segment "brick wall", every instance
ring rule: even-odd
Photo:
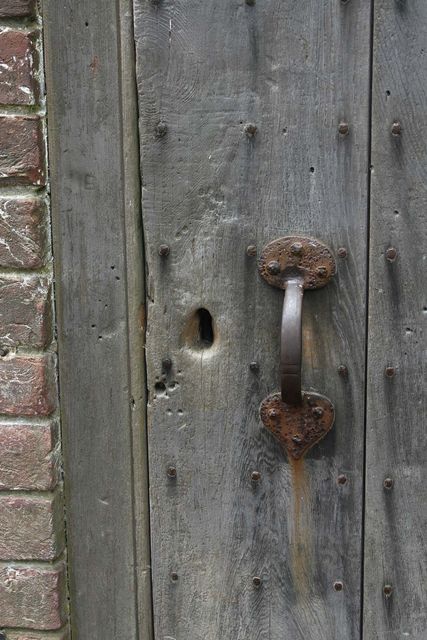
[[[61,481],[57,383],[53,315],[52,264],[49,227],[49,203],[47,185],[45,108],[42,65],[42,22],[35,0],[0,0],[0,640],[64,640],[68,638],[64,535],[64,518]]]

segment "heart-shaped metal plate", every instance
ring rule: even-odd
[[[311,392],[302,392],[302,404],[297,406],[285,404],[282,400],[280,393],[270,394],[262,403],[260,409],[261,418],[264,425],[280,443],[290,458],[298,460],[314,445],[326,436],[333,426],[334,420],[334,408],[329,399],[322,395]]]

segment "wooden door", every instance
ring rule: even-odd
[[[423,0],[213,0],[132,0],[110,0],[86,2],[44,0],[48,109],[62,421],[64,443],[69,584],[73,639],[124,638],[131,640],[402,640],[424,640],[426,627],[426,513],[423,486],[425,439],[423,424],[423,326],[427,316],[422,267],[427,201],[425,186],[427,111],[425,106],[427,5]],[[278,390],[282,293],[261,279],[256,263],[265,244],[286,235],[311,236],[328,245],[337,259],[337,274],[325,288],[305,293],[303,328],[303,387],[330,397],[336,414],[333,430],[298,463],[292,463],[260,421],[259,405],[267,395]]]
[[[426,287],[427,196],[426,187],[427,148],[427,113],[426,102],[427,80],[427,3],[423,0],[411,2],[375,0],[373,43],[372,126],[370,232],[367,398],[364,576],[364,638],[376,640],[408,638],[423,640],[427,632],[427,505],[423,480],[426,468],[425,356],[426,352],[425,323],[427,318]]]
[[[370,5],[364,2],[243,2],[190,0],[157,4],[136,0],[135,11],[141,147],[142,207],[147,269],[147,323],[146,336],[154,637],[173,639],[356,639],[360,635],[364,449],[365,328],[366,317],[368,184],[370,114]],[[328,395],[336,407],[334,431],[307,455],[303,466],[290,464],[280,447],[260,423],[259,405],[268,393],[279,390],[279,347],[282,294],[261,280],[251,245],[258,253],[271,240],[295,233],[315,237],[340,254],[336,278],[324,289],[307,293],[304,305],[304,386]]]
[[[427,10],[424,2],[371,2],[187,1],[153,3],[134,0],[139,99],[143,220],[147,270],[147,328],[146,335],[153,603],[155,638],[357,639],[422,638],[425,631],[425,508],[418,488],[423,460],[421,335],[425,317],[419,273],[422,263],[421,238],[425,239],[425,145],[421,142],[427,122],[424,100]],[[325,242],[337,256],[337,275],[327,288],[306,294],[303,330],[304,387],[326,394],[336,406],[334,430],[299,463],[292,463],[261,424],[258,407],[267,394],[279,388],[280,295],[258,277],[257,257],[265,244],[282,236],[303,234]]]

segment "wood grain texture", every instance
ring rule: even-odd
[[[157,3],[135,0],[135,9],[142,168],[142,202],[148,276],[147,373],[154,616],[156,636],[160,640],[279,639],[305,640],[360,639],[360,627],[365,339],[366,236],[369,108],[370,5],[366,3],[263,1],[250,6],[244,2],[182,0]],[[325,289],[307,293],[304,303],[304,387],[326,394],[335,404],[337,419],[333,431],[300,463],[290,466],[277,444],[261,425],[258,410],[263,397],[278,389],[279,342],[282,294],[259,279],[255,258],[246,256],[246,247],[255,243],[259,252],[268,241],[289,234],[314,235],[333,249],[347,247],[347,258],[339,259],[337,276]],[[210,349],[198,339],[196,310],[205,307],[213,316],[215,339]],[[349,122],[350,134],[342,137],[337,129],[341,120]],[[167,258],[157,254],[161,243],[171,246]],[[348,366],[348,378],[338,376],[338,365]],[[251,122],[258,129],[249,137],[244,127]],[[249,370],[251,360],[259,362],[259,372]],[[260,473],[258,484],[250,481],[254,469]],[[338,474],[346,474],[347,484],[337,484]],[[176,477],[167,477],[168,467],[176,467]],[[334,590],[336,580],[344,584],[342,591]],[[261,577],[260,587],[254,586],[253,576]]]
[[[425,368],[426,275],[425,264],[427,196],[426,191],[427,150],[425,142],[427,134],[426,94],[427,90],[427,4],[422,0],[392,2],[377,0],[375,5],[373,75],[372,170],[368,376],[365,577],[364,637],[370,640],[425,639],[427,626],[426,596],[427,574],[426,551],[427,512],[424,487],[426,440],[424,390],[426,385]],[[394,261],[387,260],[386,253],[391,246],[398,251]],[[401,123],[401,135],[393,135],[391,129],[394,121]],[[385,367],[395,367],[396,375],[389,378],[385,375]],[[393,588],[391,596],[385,598],[383,589],[386,584]],[[392,489],[384,489],[384,478],[393,480]]]
[[[100,638],[125,638],[131,640],[147,640],[151,637],[146,476],[143,418],[145,410],[141,315],[144,300],[141,226],[139,216],[139,179],[131,3],[100,0],[88,4],[45,0],[44,7],[46,30],[47,77],[49,104],[49,132],[52,173],[52,206],[58,306],[61,400],[64,441],[72,625],[75,637],[81,640]]]

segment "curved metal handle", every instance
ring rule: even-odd
[[[262,252],[259,263],[260,274],[268,283],[285,291],[282,316],[280,366],[281,392],[269,395],[263,402],[260,409],[261,417],[264,424],[280,442],[291,458],[298,459],[331,429],[334,419],[334,409],[332,404],[326,397],[316,393],[303,391],[301,387],[302,345],[302,310],[304,290],[324,287],[335,273],[335,261],[329,249],[322,243],[311,238],[291,236],[278,239],[267,245]]]
[[[302,307],[304,290],[302,278],[293,278],[288,280],[283,303],[281,330],[281,345],[280,364],[281,386],[281,398],[286,404],[295,405],[300,405],[302,401],[301,382],[302,356]]]

